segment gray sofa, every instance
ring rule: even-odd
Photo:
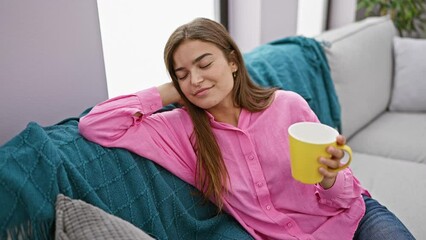
[[[348,139],[348,143],[354,151],[353,161],[351,166],[356,176],[374,197],[396,214],[418,239],[426,239],[426,174],[426,111],[398,108],[395,98],[398,93],[403,101],[415,93],[406,92],[401,97],[401,92],[396,92],[401,84],[395,82],[395,77],[402,70],[396,68],[396,55],[400,65],[403,58],[395,53],[394,39],[398,37],[397,32],[391,20],[387,17],[372,17],[364,20],[347,25],[343,27],[325,32],[315,38],[325,43],[325,49],[335,87],[342,109],[342,132]],[[426,101],[422,99],[408,106],[420,105],[420,109],[426,109]],[[423,62],[414,69],[419,71],[419,67],[426,68]],[[423,74],[424,87],[426,85],[426,78]],[[415,90],[422,86],[410,86]]]

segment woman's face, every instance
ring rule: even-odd
[[[233,102],[231,93],[234,85],[233,72],[237,71],[237,65],[233,62],[228,62],[220,49],[214,44],[197,40],[186,40],[177,48],[173,56],[174,64],[174,70],[177,77],[180,88],[189,101],[202,109],[209,110],[219,109],[229,107],[233,107]]]

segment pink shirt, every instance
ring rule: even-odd
[[[288,138],[287,129],[293,123],[303,121],[319,121],[303,97],[293,92],[278,90],[275,95],[275,99],[271,106],[260,112],[253,113],[242,109],[237,127],[216,121],[209,113],[211,126],[219,144],[230,178],[230,193],[225,196],[224,209],[230,214],[256,239],[352,239],[359,222],[365,211],[365,205],[360,193],[366,192],[349,168],[340,172],[333,187],[325,190],[318,185],[308,185],[297,182],[292,178],[289,160]],[[160,113],[151,114],[163,107],[157,88],[151,88],[133,94],[110,99],[94,107],[91,112],[80,120],[79,127],[81,134],[90,140],[107,147],[117,147],[124,148],[154,161],[185,181],[195,186],[196,155],[193,146],[195,141],[191,137],[193,130],[193,124],[186,110],[179,108]],[[139,118],[132,116],[138,111],[144,115]]]

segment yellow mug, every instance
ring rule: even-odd
[[[331,145],[335,147],[343,150],[347,153],[343,159],[347,159],[345,163],[338,168],[330,171],[339,171],[348,167],[352,159],[352,149],[347,145],[339,146],[336,142],[336,137],[340,134],[333,128],[324,124],[312,122],[300,122],[293,124],[288,128],[291,165],[291,169],[293,178],[300,182],[307,184],[313,184],[321,182],[323,180],[323,176],[318,171],[320,167],[328,168],[328,167],[318,162],[320,156],[330,158],[332,155],[326,152],[326,148]]]

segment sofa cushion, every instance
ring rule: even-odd
[[[85,202],[84,201],[72,199],[64,195],[58,194],[55,207],[56,212],[55,240],[74,240],[111,239],[134,239],[149,240],[154,239],[140,229],[128,222],[120,218],[107,213],[101,209]]]
[[[394,84],[393,93],[389,109],[393,111],[426,111],[426,40],[422,39],[415,39],[395,37],[394,40],[394,57],[395,61],[394,78]]]
[[[376,117],[387,109],[390,100],[393,65],[392,58],[392,40],[396,33],[395,28],[391,20],[387,17],[372,17],[361,21],[353,23],[342,28],[331,30],[316,37],[317,40],[329,42],[329,47],[325,47],[326,54],[338,97],[341,105],[342,113],[342,133],[348,138]]]
[[[426,165],[414,163],[407,161],[387,158],[354,152],[351,167],[355,175],[360,181],[363,186],[370,192],[373,198],[377,200],[395,214],[401,220],[417,239],[423,239],[426,235],[426,230],[423,219],[426,214],[426,192],[423,190],[426,189],[426,180],[425,176],[426,170]]]
[[[366,127],[351,138],[348,143],[354,151],[370,154],[399,159],[426,164],[426,143],[425,139],[426,133],[426,114],[414,113],[386,112]]]

